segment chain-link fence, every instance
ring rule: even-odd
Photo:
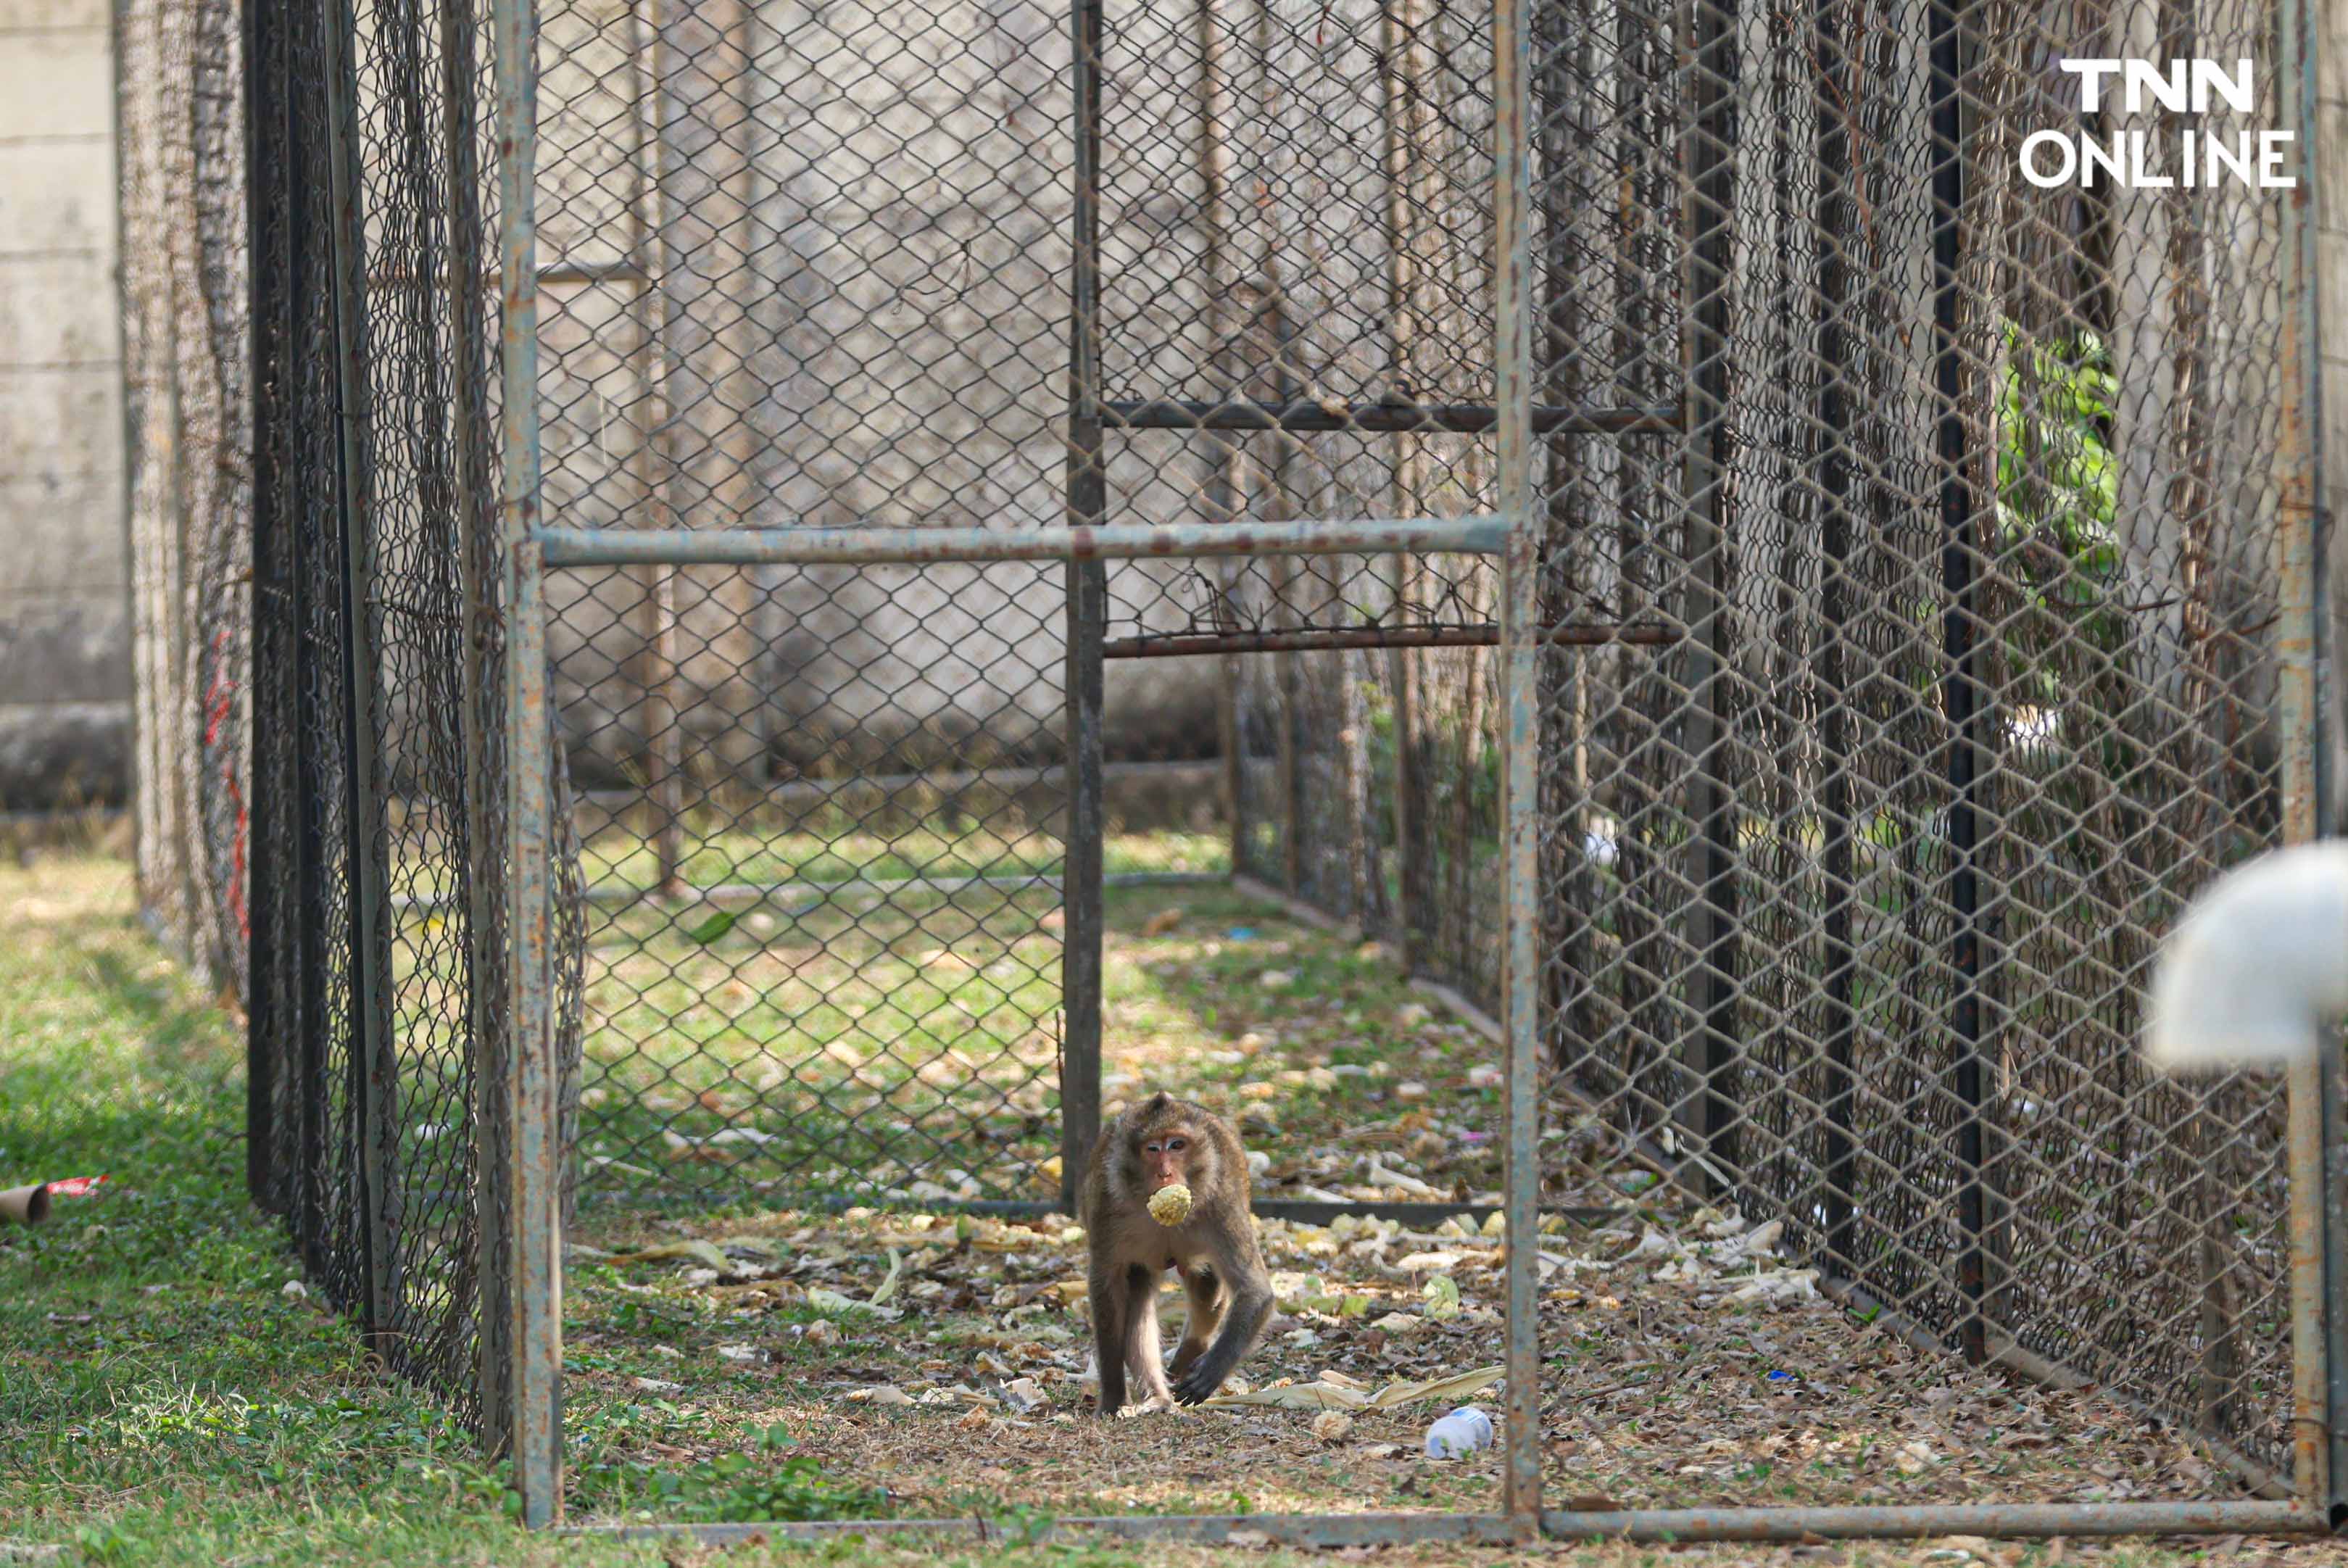
[[[1687,631],[1672,649],[1549,655],[1542,693],[1547,1055],[1560,1082],[1622,1133],[1677,1139],[1750,1213],[1781,1217],[1818,1266],[1982,1360],[2018,1347],[2286,1470],[2290,1447],[2280,1094],[2148,1081],[2132,1049],[2151,950],[2190,891],[2281,835],[2282,755],[2315,738],[2277,698],[2290,580],[2279,503],[2288,410],[2281,202],[2237,181],[2162,190],[2031,184],[2018,147],[2033,129],[2230,138],[2276,119],[2273,17],[2251,6],[2119,10],[2089,52],[2074,18],[1978,4],[1934,12],[1830,0],[1787,24],[1757,8],[1698,22],[1693,47],[1661,7],[1564,16],[1538,46],[1540,372],[1562,398],[1685,399],[1688,438],[1552,440],[1539,483],[1550,522],[1543,593],[1556,619],[1665,617]],[[2082,52],[2240,61],[2249,103],[2197,116],[2085,108],[2059,58]]]
[[[2240,1470],[2271,1480],[2290,1467],[2281,1092],[2264,1084],[2188,1088],[2147,1078],[2132,1053],[2147,963],[2187,894],[2281,835],[2284,757],[2315,738],[2281,702],[2288,442],[2286,213],[2272,194],[2203,175],[2197,190],[2033,185],[2020,172],[2025,133],[2222,139],[2277,122],[2274,17],[2254,7],[2126,7],[2105,19],[1979,5],[1950,13],[1833,1],[1798,13],[1621,5],[1543,11],[1535,20],[1535,389],[1544,549],[1540,617],[1542,999],[1553,1191],[1570,1191],[1628,1140],[1754,1219],[1782,1219],[1828,1288],[1978,1358],[2101,1384],[2216,1441]],[[1275,655],[1239,669],[1237,868],[1391,939],[1415,971],[1500,1013],[1504,918],[1498,680],[1483,647],[1413,648],[1404,634],[1377,653]],[[1385,256],[1406,275],[1418,244],[1467,266],[1488,184],[1440,168],[1452,143],[1415,121],[1382,182],[1301,152],[1303,190],[1261,171],[1251,211],[1293,247],[1248,266],[1257,294],[1278,295],[1376,234],[1375,198],[1394,203]],[[1290,294],[1334,340],[1301,344],[1286,373],[1314,397],[1489,397],[1418,370],[1349,386],[1356,359],[1399,366],[1426,322],[1454,315],[1471,350],[1435,363],[1488,375],[1488,276],[1420,305],[1364,265],[1344,297],[1379,316],[1357,356],[1340,306]],[[1488,46],[1447,48],[1444,12],[1377,6],[1386,94],[1475,144],[1489,89]],[[2241,110],[2085,110],[2059,57],[2221,59],[2254,98]],[[1498,477],[1467,441],[1429,490],[1405,490],[1415,438],[1297,437],[1289,461],[1379,451],[1404,511],[1492,506]],[[1469,625],[1490,619],[1492,578],[1435,581]],[[1312,72],[1272,68],[1260,45],[1251,65],[1295,103],[1323,103]],[[1366,159],[1376,143],[1328,111],[1306,119]],[[1349,602],[1349,622],[1384,623],[1393,587]],[[1346,57],[1316,10],[1313,68]],[[1295,141],[1241,139],[1267,160]]]
[[[283,1214],[314,1282],[360,1321],[386,1365],[448,1392],[492,1434],[507,1352],[482,1348],[508,1270],[482,1264],[499,1191],[494,1123],[505,1007],[499,628],[489,428],[491,313],[483,289],[480,139],[487,51],[469,9],[234,6],[201,0],[133,0],[119,12],[126,326],[130,371],[132,529],[138,566],[141,900],[177,946],[234,986],[249,1014],[250,1178],[256,1201]]]
[[[2183,900],[2219,867],[2312,828],[2307,350],[2292,208],[2238,181],[2151,188],[2023,179],[2024,135],[2219,137],[2289,123],[2304,16],[2215,0],[2056,14],[1975,0],[1472,7],[1440,0],[1116,0],[1115,4],[604,5],[251,7],[242,39],[201,0],[125,11],[125,246],[142,577],[142,843],[149,904],[230,974],[250,962],[256,1186],[394,1366],[458,1393],[499,1439],[538,1419],[559,1325],[530,1293],[540,1120],[586,1191],[637,1199],[1054,1202],[1098,1118],[1104,878],[1238,874],[1360,926],[1540,1059],[1544,1138],[1511,1121],[1512,1199],[1570,1199],[1634,1156],[1762,1222],[1828,1295],[1962,1357],[2101,1387],[2192,1431],[2261,1486],[2291,1460],[2284,1105],[2263,1085],[2149,1083],[2130,1050],[2147,961]],[[2246,108],[2087,108],[2060,57],[2131,54],[2250,61]],[[1116,808],[1120,762],[1179,754],[1220,800],[1143,831]],[[1510,1345],[1526,1421],[1574,1390],[1532,1387],[1530,1284]],[[542,552],[551,702],[523,665]],[[491,98],[491,15],[538,47]],[[545,729],[557,737],[551,819],[521,800]],[[549,953],[538,951],[530,863],[552,861]],[[243,87],[246,184],[220,172]],[[1351,552],[1262,546],[1344,524]],[[500,171],[535,200],[499,222]]]

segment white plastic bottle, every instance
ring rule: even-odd
[[[1425,1438],[1425,1453],[1431,1459],[1447,1459],[1463,1456],[1489,1446],[1495,1439],[1495,1427],[1488,1414],[1475,1407],[1458,1407],[1429,1426]]]

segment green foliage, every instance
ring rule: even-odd
[[[685,934],[691,940],[703,945],[707,945],[719,940],[730,932],[738,918],[734,912],[721,910],[712,914],[701,923],[687,930]]]
[[[2065,614],[2095,646],[2107,651],[2119,645],[2126,631],[2121,614],[2108,601],[2122,567],[2116,529],[2117,470],[2110,431],[2118,390],[2107,346],[2094,333],[2034,341],[2010,324],[1996,412],[2000,436],[1995,510],[1998,548],[2012,564],[2004,575],[2021,583],[2034,605]]]

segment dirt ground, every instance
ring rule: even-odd
[[[1384,1222],[1260,1222],[1282,1313],[1241,1377],[1242,1402],[1094,1420],[1081,1231],[1064,1216],[1023,1222],[907,1212],[758,1212],[678,1220],[591,1210],[570,1272],[568,1409],[579,1516],[609,1520],[661,1511],[641,1480],[660,1467],[709,1463],[767,1439],[840,1485],[875,1489],[852,1506],[894,1513],[1492,1509],[1499,1492],[1493,1455],[1430,1461],[1420,1449],[1426,1423],[1457,1403],[1496,1404],[1502,1333],[1499,1239],[1457,1222],[1420,1233]],[[1590,1225],[1551,1219],[1541,1239],[1545,1496],[1557,1507],[2186,1500],[2241,1495],[2240,1486],[2190,1439],[2091,1393],[2061,1392],[1920,1350],[1818,1295],[1814,1276],[1775,1253],[1773,1233],[1622,1172],[1601,1172],[1585,1196],[1615,1200],[1616,1218]],[[1120,906],[1110,942],[1112,1099],[1168,1086],[1240,1115],[1271,1163],[1258,1191],[1403,1195],[1362,1181],[1366,1168],[1414,1172],[1426,1190],[1481,1195],[1497,1178],[1488,1047],[1336,937],[1238,907],[1167,918],[1172,894]],[[1220,937],[1234,918],[1250,921],[1244,951]]]

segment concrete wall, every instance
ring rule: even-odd
[[[129,553],[122,515],[120,372],[117,304],[112,51],[104,0],[0,0],[0,810],[124,794],[129,769],[130,659],[128,604]]]
[[[591,526],[1035,525],[1063,518],[1073,147],[1065,13],[1048,0],[728,0],[662,7],[656,27],[640,0],[551,0],[543,7],[540,232],[542,259],[566,274],[541,292],[546,510],[551,521]],[[1249,44],[1255,9],[1222,5],[1223,259],[1208,264],[1195,7],[1179,0],[1114,0],[1104,155],[1106,376],[1111,397],[1206,397],[1220,357],[1247,395],[1274,393],[1268,332],[1239,325],[1250,300],[1281,297],[1293,379],[1334,398],[1373,399],[1389,389],[1375,0],[1272,0],[1266,61]],[[685,571],[675,577],[675,709],[689,759],[767,758],[784,774],[844,765],[925,767],[984,756],[1040,766],[1061,751],[1064,597],[1058,570],[1014,565],[931,570]],[[645,652],[660,624],[650,574],[574,572],[550,583],[558,700],[582,778],[613,777],[667,720],[646,687],[664,664]],[[1385,444],[1308,438],[1283,447],[1280,496],[1262,478],[1221,505],[1240,514],[1341,517],[1474,509],[1471,482],[1442,500],[1397,498]],[[1108,667],[1105,742],[1112,758],[1197,757],[1217,749],[1215,666],[1206,660],[1117,660]],[[1108,514],[1118,523],[1193,521],[1216,514],[1208,475],[1220,443],[1156,432],[1108,441]],[[1183,562],[1128,562],[1110,569],[1111,636],[1181,630],[1206,607],[1206,574]],[[1356,568],[1355,604],[1382,593]],[[613,279],[633,252],[646,282]]]

